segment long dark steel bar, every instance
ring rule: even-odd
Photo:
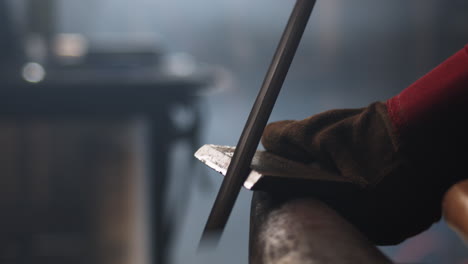
[[[289,69],[292,61],[305,29],[316,0],[297,0],[267,73],[261,88],[251,111],[238,143],[230,165],[225,176],[206,224],[203,234],[202,239],[209,237],[219,237],[224,229],[238,195],[242,186],[250,171],[250,164],[257,148],[262,134]]]

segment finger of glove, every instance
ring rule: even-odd
[[[361,109],[341,109],[339,110],[330,110],[310,117],[300,121],[287,120],[275,122],[270,124],[265,128],[262,139],[262,143],[267,150],[271,152],[289,159],[306,163],[317,161],[326,167],[335,168],[335,164],[326,150],[323,143],[334,137],[328,133],[323,131],[334,125],[341,120],[355,115],[361,111]]]
[[[293,160],[305,163],[308,163],[312,161],[312,158],[306,150],[301,144],[297,144],[294,140],[296,132],[300,132],[300,129],[297,125],[296,121],[289,120],[280,121],[271,123],[267,125],[263,133],[261,141],[266,150],[280,156]]]

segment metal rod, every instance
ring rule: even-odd
[[[308,21],[316,0],[297,0],[278,46],[263,83],[252,109],[237,145],[233,158],[221,186],[208,219],[202,237],[202,241],[206,238],[219,238],[226,224],[238,195],[243,184],[250,171],[250,164],[257,148],[264,129],[268,120],[292,61]]]

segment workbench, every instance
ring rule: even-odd
[[[133,263],[144,255],[133,242],[137,231],[141,218],[149,223],[150,257],[153,263],[165,263],[172,233],[171,222],[165,209],[166,203],[165,190],[167,186],[169,158],[172,144],[180,140],[197,141],[199,126],[198,91],[206,89],[213,79],[209,70],[200,70],[187,76],[172,76],[160,73],[157,67],[145,67],[104,69],[77,67],[47,69],[43,82],[29,83],[14,76],[0,75],[0,176],[0,209],[4,212],[0,224],[0,263]],[[173,119],[172,112],[179,106],[191,112],[191,124],[180,127]],[[145,198],[148,203],[144,213],[138,217],[132,215],[143,207]],[[148,197],[143,197],[140,192],[144,192]]]

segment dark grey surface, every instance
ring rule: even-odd
[[[442,0],[386,1],[358,0],[328,0],[317,2],[316,11],[309,24],[318,25],[308,28],[270,120],[300,119],[331,108],[362,107],[376,100],[384,100],[396,94],[433,67],[468,43],[468,31],[467,0],[446,1]],[[242,0],[228,1],[210,0],[194,1],[172,0],[116,0],[86,1],[62,0],[63,4],[72,5],[59,17],[63,22],[61,29],[65,32],[86,32],[93,36],[103,32],[116,32],[123,36],[144,32],[156,32],[168,50],[190,53],[199,60],[220,66],[228,71],[220,70],[224,90],[204,97],[205,117],[203,143],[235,145],[244,124],[294,1],[274,0]],[[197,181],[188,200],[188,211],[182,219],[176,246],[173,251],[173,263],[247,263],[247,251],[249,206],[251,194],[245,191],[241,192],[217,251],[196,252],[196,247],[216,192],[221,181],[219,174],[204,169],[200,163],[196,171],[176,165],[172,170],[174,179],[188,171],[195,175],[201,171],[214,182],[213,188],[200,192],[200,186],[207,186]],[[387,247],[383,250],[398,261],[404,263],[456,263],[468,258],[467,250],[456,236],[442,223],[436,225],[429,231],[397,247]],[[190,153],[179,151],[175,154],[179,161],[191,159]],[[86,19],[79,19],[79,12],[86,12]]]

